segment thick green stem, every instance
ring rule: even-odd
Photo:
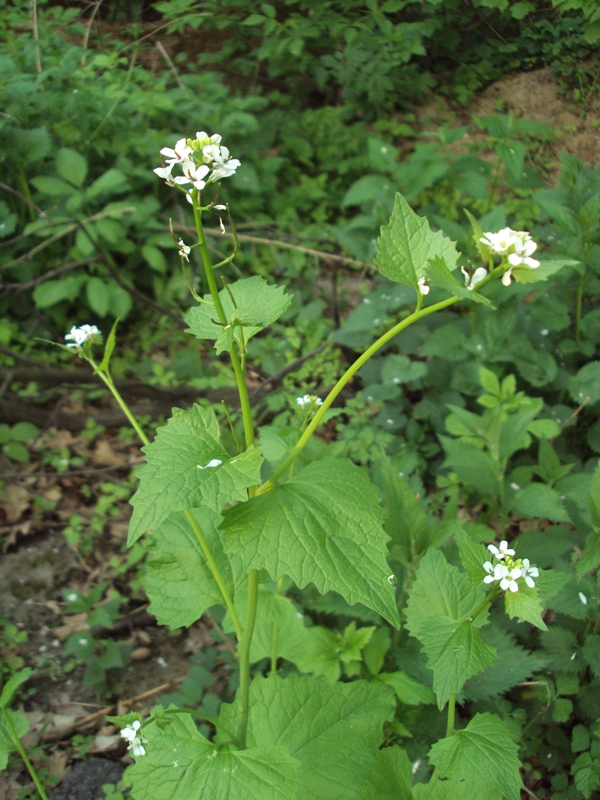
[[[419,309],[394,326],[373,343],[344,373],[327,396],[287,459],[263,485],[257,490],[256,494],[261,494],[271,489],[279,478],[288,470],[298,457],[321,422],[325,414],[333,402],[349,381],[378,350],[403,330],[419,320],[451,305],[459,300],[455,295],[445,300],[424,309]]]
[[[238,745],[240,749],[246,749],[249,711],[250,665],[250,650],[255,623],[258,597],[259,575],[258,570],[254,569],[248,574],[248,589],[247,608],[243,634],[239,650],[240,660],[240,716],[238,732]]]
[[[194,197],[193,208],[197,234],[206,276],[212,298],[220,323],[224,326],[229,325],[221,300],[205,238],[201,217],[199,194]],[[243,368],[234,341],[230,354],[232,365],[234,372],[240,400],[246,445],[248,447],[254,443],[254,433],[250,402]]]
[[[454,733],[455,707],[456,695],[452,694],[449,698],[448,703],[447,722],[446,735],[446,739]]]
[[[494,598],[498,593],[500,588],[499,584],[495,584],[490,591],[477,607],[473,613],[469,616],[472,623],[477,617]]]
[[[29,759],[12,723],[10,716],[5,708],[2,708],[2,712],[6,726],[8,730],[14,745],[23,761],[31,777],[42,800],[49,800],[33,766]]]

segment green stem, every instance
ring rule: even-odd
[[[499,584],[495,584],[490,591],[477,607],[473,613],[469,616],[472,623],[477,617],[494,598],[498,594],[499,590]]]
[[[454,732],[455,708],[456,695],[452,694],[449,698],[448,703],[447,727],[446,730],[446,738],[450,737]]]
[[[199,193],[195,193],[193,200],[193,208],[197,234],[206,276],[212,298],[220,322],[224,327],[229,323],[222,304],[204,234],[201,216],[200,201]],[[248,447],[254,443],[254,430],[251,409],[244,371],[234,342],[230,354],[232,365],[234,372],[240,400],[246,445]]]
[[[195,519],[190,511],[184,511],[185,515],[199,543],[212,574],[221,592],[225,605],[231,616],[233,621],[238,641],[242,639],[242,627],[231,596],[228,590],[220,570],[206,541]]]
[[[395,325],[372,344],[344,373],[329,393],[287,459],[263,485],[257,489],[256,494],[261,494],[270,490],[281,476],[288,470],[298,457],[308,442],[329,408],[348,382],[379,349],[403,330],[419,320],[451,305],[459,300],[455,295],[445,300],[424,309],[419,309]]]
[[[240,716],[238,732],[238,745],[241,750],[246,749],[249,712],[250,664],[250,649],[256,616],[259,580],[259,571],[255,569],[248,574],[248,589],[247,608],[243,634],[239,650],[240,660]]]
[[[107,386],[111,392],[130,423],[145,446],[149,445],[150,441],[118,391],[109,373],[99,369],[99,367],[90,355],[86,358],[94,368],[95,372]]]
[[[31,777],[42,800],[49,800],[34,768],[28,757],[26,752],[18,736],[10,718],[10,716],[5,708],[2,708],[2,711],[6,726],[13,741],[14,745],[23,761]]]

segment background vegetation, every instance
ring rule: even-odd
[[[491,115],[473,118],[467,108],[477,92],[505,74],[549,67],[576,115],[586,118],[597,101],[600,12],[594,0],[393,0],[256,3],[177,0],[56,5],[3,0],[0,4],[1,251],[0,341],[3,478],[7,492],[26,474],[71,472],[88,466],[91,445],[102,439],[103,394],[95,386],[77,390],[89,448],[41,440],[42,422],[69,381],[67,355],[41,346],[39,339],[59,341],[73,324],[94,323],[107,333],[116,317],[123,319],[114,377],[167,404],[228,398],[229,375],[184,336],[181,316],[191,302],[168,226],[185,239],[190,215],[152,173],[160,148],[200,129],[219,132],[242,166],[222,190],[232,206],[242,246],[230,275],[255,274],[286,281],[295,297],[284,319],[249,345],[260,404],[261,441],[274,460],[287,446],[273,424],[293,427],[290,398],[330,388],[341,367],[414,303],[413,293],[403,286],[384,290],[371,264],[378,228],[388,220],[397,190],[474,258],[465,206],[486,230],[529,229],[543,253],[579,260],[533,292],[523,285],[495,286],[491,298],[499,309],[456,309],[418,323],[367,366],[315,448],[328,447],[370,469],[390,513],[391,561],[401,610],[419,560],[429,545],[446,546],[458,516],[475,542],[506,532],[541,567],[554,567],[557,577],[543,633],[504,619],[495,645],[506,657],[464,691],[461,712],[465,722],[477,711],[491,710],[511,720],[522,749],[525,783],[537,797],[589,798],[600,784],[600,485],[596,468],[600,451],[600,168],[555,147],[564,130],[508,113],[502,100]],[[400,707],[387,741],[401,741],[423,777],[429,769],[425,755],[444,727],[425,690],[432,680],[416,641],[403,632],[391,634],[371,612],[287,586],[287,610],[305,610],[319,642],[313,661],[290,653],[281,668],[323,672],[333,679],[403,674],[414,682],[394,677]],[[145,545],[126,554],[114,543],[110,570],[85,591],[65,585],[63,614],[85,614],[88,632],[65,639],[63,663],[112,701],[110,677],[123,673],[133,650],[113,629],[120,611],[143,604]],[[96,565],[111,515],[122,514],[132,480],[99,483],[71,477],[81,504],[94,509],[91,517],[71,512],[60,533],[82,562]],[[193,659],[188,679],[170,700],[215,711],[228,689],[207,693],[215,663],[228,660],[215,627],[211,646]],[[23,633],[8,619],[1,620],[5,678],[21,666]],[[56,506],[41,494],[22,513],[42,524],[56,518]],[[6,511],[5,551],[22,546]],[[215,214],[211,248],[225,251]],[[160,406],[153,405],[145,422],[149,428],[161,422]],[[51,678],[48,666],[37,663],[40,685]],[[418,110],[433,100],[437,121]],[[41,360],[62,372],[40,374]]]

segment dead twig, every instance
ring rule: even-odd
[[[4,292],[19,292],[34,288],[43,283],[51,279],[81,267],[97,261],[97,258],[89,258],[87,259],[63,265],[62,267],[50,270],[37,278],[26,282],[18,283],[9,283],[0,285],[0,289]]]
[[[157,40],[155,43],[156,48],[157,48],[166,62],[176,81],[179,87],[183,92],[186,97],[189,97],[189,93],[182,80],[172,60],[161,42]]]
[[[572,420],[576,418],[589,401],[591,397],[587,396],[575,411],[570,415],[568,419],[563,422],[561,426],[561,430],[565,429],[569,425]]]
[[[183,681],[186,676],[182,676],[167,683],[161,685],[134,697],[119,702],[119,705],[123,705],[129,707],[137,703],[172,689]],[[74,728],[84,727],[91,723],[108,714],[113,710],[116,709],[117,703],[113,704],[83,718],[75,723]]]

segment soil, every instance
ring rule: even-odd
[[[116,727],[107,725],[101,710],[116,713],[133,706],[144,713],[166,692],[178,686],[189,668],[190,656],[221,641],[208,618],[177,635],[156,624],[146,610],[146,599],[134,586],[136,569],[123,569],[129,507],[125,499],[114,500],[100,535],[95,536],[90,549],[69,545],[63,531],[74,514],[80,514],[84,524],[89,524],[105,481],[127,486],[131,467],[140,456],[136,446],[124,443],[113,428],[94,440],[63,430],[50,431],[38,444],[31,463],[17,467],[5,461],[0,467],[7,484],[0,502],[0,618],[0,656],[9,667],[30,666],[37,671],[21,695],[20,708],[28,715],[32,728],[24,741],[37,767],[47,770],[47,779],[53,782],[62,780],[70,764],[77,763],[83,753],[93,753],[116,763],[115,776],[130,761]],[[468,116],[512,112],[517,116],[545,122],[560,130],[555,150],[574,154],[591,167],[600,165],[600,129],[596,123],[600,109],[600,94],[591,97],[586,108],[576,103],[570,93],[561,94],[550,69],[508,76],[484,89],[468,110]],[[71,633],[86,630],[85,614],[69,614],[64,594],[67,589],[86,592],[104,580],[127,599],[108,635],[133,647],[133,659],[123,673],[109,671],[106,682],[93,686],[82,685],[83,665],[69,671],[70,657],[64,654],[64,643]],[[29,779],[15,758],[10,769],[0,775],[0,797],[16,800]],[[81,458],[84,464],[60,473],[48,465],[50,455],[60,447],[66,448],[70,458]],[[52,796],[58,800],[95,800],[78,780]],[[451,111],[437,100],[420,110],[420,118],[438,118]],[[142,696],[140,700],[129,705],[122,700]],[[27,633],[26,641],[17,641],[19,631]],[[207,690],[216,691],[224,685],[222,681]],[[7,629],[5,620],[13,622],[17,629]]]

